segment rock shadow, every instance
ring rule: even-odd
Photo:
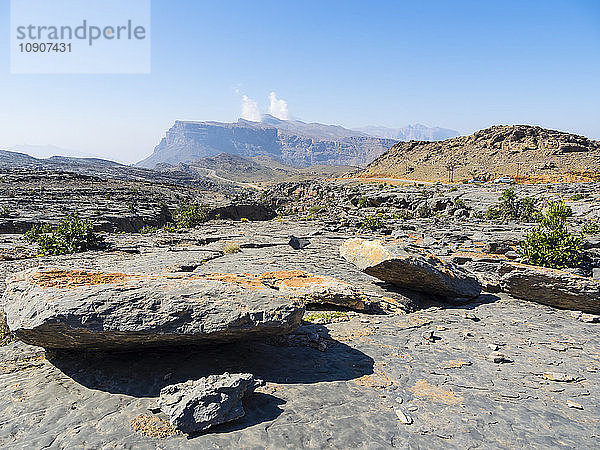
[[[300,328],[294,336],[306,334],[308,329],[311,335],[319,334],[319,339],[327,340],[327,350],[321,351],[306,344],[286,344],[284,339],[272,339],[271,343],[255,341],[199,346],[156,348],[123,353],[93,352],[49,352],[47,358],[56,367],[79,384],[89,388],[116,394],[124,394],[136,397],[157,397],[164,386],[215,374],[248,372],[268,382],[283,384],[305,384],[349,380],[373,373],[373,359],[360,351],[329,337],[328,330],[322,326],[312,325]]]

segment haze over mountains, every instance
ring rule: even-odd
[[[400,139],[413,138],[423,140],[437,139],[441,136],[456,135],[455,131],[418,125],[401,129],[386,129],[379,127],[368,127],[363,130],[352,130],[340,126],[315,123],[308,123],[297,120],[281,120],[270,115],[263,115],[261,123],[241,119],[233,123],[177,121],[166,134],[151,156],[138,163],[139,166],[151,168],[160,163],[177,164],[181,162],[188,162],[225,153],[244,157],[267,156],[286,164],[303,167],[319,164],[360,166],[367,164],[382,154]],[[383,135],[396,136],[392,138]]]

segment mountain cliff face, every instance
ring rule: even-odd
[[[227,153],[246,157],[267,156],[285,163],[298,166],[308,166],[317,164],[364,165],[373,160],[394,144],[396,140],[372,137],[357,131],[348,130],[342,127],[317,124],[311,124],[298,121],[282,121],[268,115],[261,123],[241,120],[235,123],[177,121],[148,158],[138,163],[139,166],[151,168],[160,163],[176,164],[180,162],[189,162],[223,153]]]
[[[488,178],[501,175],[551,178],[557,175],[570,174],[594,177],[600,174],[600,143],[578,135],[526,125],[499,125],[475,132],[469,136],[462,136],[438,142],[426,142],[422,141],[400,142],[370,164],[361,175],[367,177],[391,177],[424,180],[448,180],[448,167],[453,167],[455,180],[475,177]]]

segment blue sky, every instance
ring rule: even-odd
[[[227,1],[221,2],[152,0],[152,72],[144,75],[11,75],[9,60],[10,1],[0,0],[0,29],[4,37],[0,42],[0,147],[16,144],[51,144],[129,162],[145,158],[176,119],[233,121],[239,118],[243,94],[256,101],[262,112],[269,112],[269,93],[274,92],[287,103],[291,116],[298,119],[354,127],[370,125],[397,127],[415,123],[452,128],[466,134],[493,124],[527,123],[573,132],[600,140],[600,1],[590,1],[356,1]]]

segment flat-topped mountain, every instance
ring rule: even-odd
[[[283,121],[267,115],[262,122],[253,122],[241,119],[234,123],[177,121],[167,132],[151,156],[138,163],[139,166],[151,168],[160,163],[176,164],[182,162],[188,162],[225,153],[246,157],[267,156],[284,163],[299,166],[308,166],[316,164],[356,165],[364,165],[373,160],[397,141],[390,139],[372,137],[358,131],[349,130],[342,127],[297,121]]]
[[[370,164],[360,175],[367,177],[391,177],[424,180],[447,180],[451,170],[455,180],[477,177],[484,179],[502,175],[549,179],[568,176],[595,178],[600,172],[600,142],[591,140],[583,136],[527,125],[497,125],[476,132],[472,135],[458,137],[436,142],[414,141],[398,143]]]

